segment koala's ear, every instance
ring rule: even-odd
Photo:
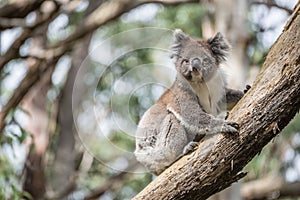
[[[181,29],[175,29],[174,33],[173,34],[173,45],[171,47],[172,55],[171,53],[171,58],[177,58],[180,53],[180,51],[183,46],[185,42],[189,40],[189,36],[184,33]]]
[[[226,56],[228,55],[230,48],[230,46],[226,40],[220,32],[219,32],[212,38],[208,39],[207,43],[209,44],[210,48],[218,63],[219,63],[226,60]]]

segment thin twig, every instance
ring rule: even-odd
[[[273,2],[269,1],[255,1],[251,2],[251,4],[256,5],[266,5],[268,7],[275,7],[282,10],[286,11],[288,14],[292,14],[293,12],[294,11],[290,9],[283,6],[281,6]]]

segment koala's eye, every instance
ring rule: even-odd
[[[184,65],[189,63],[190,62],[186,59],[183,59],[181,63],[183,65],[184,63]]]

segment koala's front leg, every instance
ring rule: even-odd
[[[200,107],[196,108],[192,106],[190,106],[191,108],[187,107],[179,113],[174,110],[171,106],[166,107],[170,112],[174,114],[174,115],[186,129],[189,134],[189,135],[193,135],[195,137],[200,135],[215,134],[222,132],[222,133],[237,134],[238,134],[239,130],[239,126],[236,122],[230,121],[226,121],[222,119],[219,119],[209,114],[204,112]]]
[[[183,149],[182,154],[178,156],[176,160],[192,151],[197,147],[198,147],[199,142],[205,135],[209,135],[221,133],[238,134],[239,126],[236,122],[231,121],[227,121],[213,117],[213,116],[202,111],[203,112],[197,113],[199,114],[197,119],[193,120],[190,120],[193,118],[190,118],[180,117],[173,109],[169,107],[169,111],[173,113],[176,118],[178,119],[185,129],[189,139],[190,138],[194,137],[193,138]]]

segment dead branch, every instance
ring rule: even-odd
[[[229,186],[246,175],[242,171],[244,167],[254,156],[260,152],[265,145],[277,135],[289,122],[299,110],[300,106],[300,59],[299,55],[300,27],[300,3],[298,3],[291,18],[287,23],[283,32],[272,47],[269,52],[263,67],[253,86],[239,103],[235,107],[230,113],[229,120],[237,121],[240,125],[240,134],[238,137],[219,134],[207,139],[199,145],[198,149],[189,155],[185,156],[166,170],[133,199],[205,199]],[[207,144],[214,141],[214,146],[208,154],[202,153],[209,148]]]

